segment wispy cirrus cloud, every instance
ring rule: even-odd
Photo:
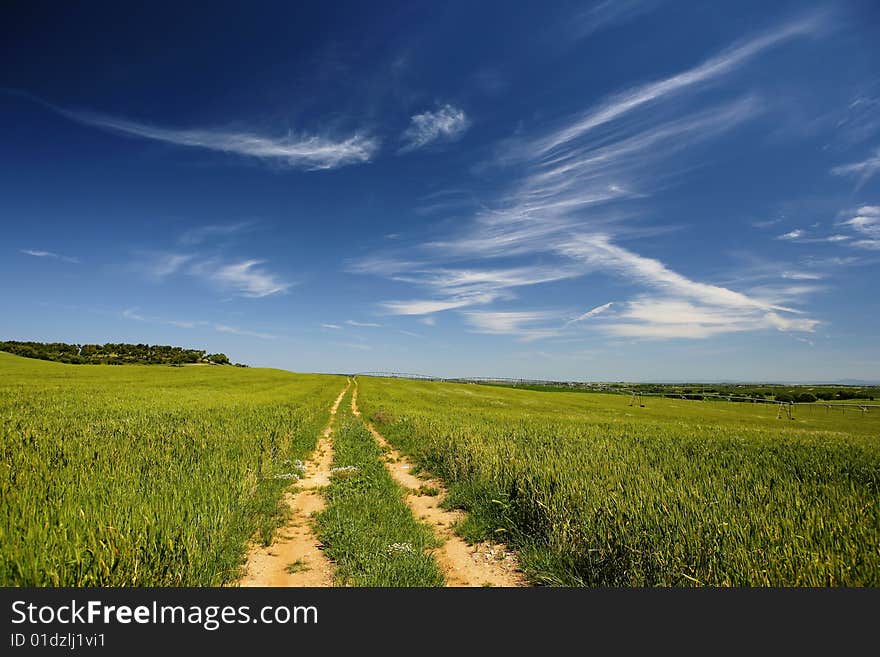
[[[380,147],[378,139],[358,133],[338,141],[323,136],[290,134],[274,137],[254,133],[204,129],[176,129],[164,128],[100,114],[64,110],[64,114],[77,122],[118,133],[182,146],[195,147],[272,162],[288,167],[309,170],[333,169],[348,165],[369,162]]]
[[[387,313],[397,315],[428,315],[433,313],[476,305],[489,304],[500,296],[494,293],[479,293],[475,294],[454,296],[446,299],[419,299],[381,302],[381,306]]]
[[[559,319],[560,313],[552,311],[466,311],[462,314],[468,324],[472,326],[474,332],[492,335],[513,335],[524,341],[531,341],[539,339],[560,336],[561,332],[559,328],[546,326],[547,322]]]
[[[346,348],[358,350],[363,351],[369,351],[373,349],[370,345],[359,343],[335,343],[338,345]]]
[[[566,24],[561,28],[574,39],[579,39],[587,37],[603,29],[628,21],[653,10],[660,4],[660,0],[602,0],[566,19]]]
[[[854,247],[872,250],[876,250],[880,249],[880,206],[862,206],[856,211],[855,215],[842,223],[860,233],[861,238],[852,242]]]
[[[836,229],[851,229],[851,234],[836,233],[829,235],[816,235],[814,231],[808,231],[804,229],[795,229],[779,236],[776,239],[806,244],[825,243],[838,243],[851,247],[874,250],[880,247],[880,206],[871,206],[867,205],[842,214],[847,218],[836,223]]]
[[[261,260],[246,260],[229,264],[223,264],[215,268],[210,268],[204,273],[205,277],[223,287],[229,288],[242,296],[254,298],[260,298],[280,293],[285,291],[293,284],[282,280],[275,274],[262,267],[265,261]]]
[[[609,302],[593,308],[566,322],[564,326],[565,328],[574,324],[582,322],[595,317],[603,313],[608,310],[613,306],[613,302]]]
[[[689,300],[671,296],[652,297],[646,295],[627,302],[612,320],[602,325],[601,330],[609,336],[648,339],[703,339],[727,333],[774,329],[782,331],[813,332],[819,321],[799,316],[793,317],[754,307],[734,307]]]
[[[647,104],[656,102],[713,81],[732,72],[765,50],[797,37],[811,35],[819,30],[821,23],[819,15],[811,15],[792,22],[736,45],[692,68],[667,78],[638,86],[610,98],[593,108],[577,120],[554,132],[534,142],[534,147],[543,154],[571,141],[598,127],[617,119]]]
[[[197,226],[187,230],[181,235],[178,241],[182,245],[192,246],[199,245],[214,238],[230,237],[249,230],[253,228],[256,224],[253,220],[233,223],[215,224]]]
[[[320,325],[322,328],[334,330],[342,330],[343,327],[339,325],[330,323],[321,323]]]
[[[814,15],[787,23],[736,45],[681,73],[610,96],[561,125],[557,124],[537,135],[519,138],[501,152],[497,165],[521,168],[519,180],[447,237],[424,243],[401,258],[386,254],[359,262],[361,272],[381,275],[429,291],[427,296],[406,301],[387,301],[379,304],[386,313],[427,316],[454,309],[476,330],[497,335],[508,334],[533,339],[562,337],[573,330],[561,314],[557,321],[539,311],[470,309],[515,299],[517,289],[602,272],[651,290],[651,296],[637,299],[640,307],[623,300],[602,311],[598,330],[617,331],[622,335],[652,337],[670,333],[664,310],[687,307],[696,318],[725,316],[727,325],[742,330],[813,330],[815,320],[786,317],[801,313],[773,298],[739,291],[683,275],[657,259],[642,256],[618,243],[629,231],[619,220],[632,215],[625,204],[643,199],[674,182],[674,158],[742,125],[763,112],[763,102],[750,96],[724,101],[692,113],[667,104],[686,93],[696,93],[738,70],[760,54],[793,39],[817,33],[821,21]],[[702,322],[682,335],[701,338],[724,330],[725,322]],[[493,267],[493,261],[517,257],[526,263],[510,268]],[[654,299],[653,314],[645,311],[646,298]]]
[[[859,189],[875,175],[880,172],[880,148],[878,148],[868,157],[864,160],[837,166],[831,169],[833,174],[843,176],[855,176],[857,179],[856,189]]]
[[[232,334],[247,337],[252,337],[265,340],[271,340],[278,339],[276,335],[245,329],[230,325],[203,320],[188,320],[170,319],[158,316],[144,314],[136,306],[122,311],[120,316],[124,319],[151,324],[170,326],[185,329],[208,328],[220,333]]]
[[[352,320],[346,320],[346,324],[350,326],[356,327],[369,328],[377,328],[382,327],[382,324],[377,323],[373,322],[363,322]]]
[[[783,278],[794,280],[820,280],[826,277],[825,275],[817,272],[793,271],[786,271],[781,274]]]
[[[166,325],[187,329],[193,329],[202,322],[183,320],[168,319],[154,316],[148,316],[141,313],[139,309],[135,307],[126,309],[122,311],[121,315],[124,319],[155,324]]]
[[[258,259],[230,260],[214,256],[208,256],[192,253],[161,252],[148,254],[146,261],[135,266],[141,270],[150,278],[157,281],[162,281],[170,277],[183,274],[197,278],[223,290],[242,297],[261,298],[283,293],[293,285],[265,267],[266,261]]]
[[[264,340],[274,340],[278,338],[276,335],[244,329],[238,327],[222,324],[214,324],[213,328],[218,332],[237,335],[247,337],[253,337]]]
[[[843,223],[866,235],[873,238],[880,238],[880,206],[862,206],[857,211],[855,216]]]
[[[469,127],[470,122],[464,111],[447,103],[435,111],[427,111],[411,116],[410,125],[402,136],[404,144],[400,152],[407,152],[415,150],[436,142],[448,142],[458,140]]]
[[[837,233],[828,235],[816,235],[815,232],[808,232],[807,230],[798,228],[777,236],[775,239],[779,240],[803,243],[827,243],[844,242],[850,240],[851,236]]]
[[[5,93],[28,99],[74,122],[122,135],[156,141],[179,146],[197,148],[252,158],[284,167],[309,170],[335,169],[343,166],[369,162],[379,150],[380,140],[368,134],[357,132],[347,137],[339,138],[323,135],[289,132],[281,135],[268,135],[246,130],[215,128],[169,128],[86,110],[71,109],[55,105],[29,93],[11,89],[2,89]]]
[[[67,256],[44,250],[30,249],[20,249],[19,252],[25,255],[41,258],[55,259],[72,264],[81,264],[81,262],[78,258]]]
[[[144,267],[148,276],[152,278],[160,280],[179,271],[188,263],[192,262],[197,257],[193,254],[179,253],[159,253],[150,258]]]

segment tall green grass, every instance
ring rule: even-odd
[[[320,537],[325,546],[325,554],[336,562],[339,583],[346,585],[378,587],[443,586],[444,578],[436,562],[426,551],[438,543],[428,526],[413,517],[404,500],[404,492],[388,473],[381,460],[382,451],[361,420],[353,416],[348,403],[350,391],[340,407],[333,438],[334,448],[334,472],[327,494],[328,507],[318,515],[317,524]]]
[[[80,367],[0,355],[0,584],[43,586],[180,586],[221,585],[237,579],[248,539],[256,533],[266,543],[281,519],[279,496],[296,472],[296,461],[312,451],[333,400],[345,382],[341,377],[300,375],[274,370],[215,367],[113,366]]]
[[[834,415],[798,411],[795,420],[776,420],[775,409],[756,405],[659,399],[648,401],[646,408],[630,407],[622,396],[532,392],[479,386],[364,378],[358,403],[388,439],[451,485],[448,502],[471,512],[462,532],[470,538],[500,538],[519,550],[524,570],[535,583],[580,586],[619,585],[879,586],[880,580],[880,415]]]

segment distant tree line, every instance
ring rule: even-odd
[[[854,400],[874,400],[880,397],[880,386],[848,386],[806,385],[794,386],[759,384],[674,384],[648,383],[632,384],[623,382],[613,383],[549,382],[542,383],[523,381],[486,381],[486,384],[540,391],[611,392],[631,392],[659,394],[672,398],[681,398],[693,400],[716,399],[724,400],[730,397],[734,401],[741,397],[788,403],[807,403],[819,401]]]
[[[786,403],[792,402],[805,403],[821,401],[864,399],[873,400],[880,395],[880,388],[873,386],[848,386],[844,387],[815,385],[791,386],[757,386],[741,385],[703,386],[693,385],[689,386],[671,385],[643,384],[635,387],[641,391],[672,393],[672,396],[683,396],[687,398],[696,398],[721,396],[744,397],[771,400]]]
[[[19,356],[72,364],[108,364],[112,365],[139,364],[179,365],[199,363],[221,365],[233,365],[224,353],[209,354],[204,350],[188,349],[174,346],[118,343],[94,344],[43,343],[38,342],[0,341],[0,350]],[[241,368],[247,365],[234,364]]]

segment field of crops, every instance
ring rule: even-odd
[[[384,436],[423,469],[440,477],[450,489],[445,504],[468,511],[458,531],[468,540],[502,542],[514,549],[531,583],[584,586],[607,585],[880,585],[880,413],[828,411],[821,406],[800,406],[780,420],[773,405],[646,398],[643,407],[622,395],[531,391],[489,386],[358,377],[360,409]],[[295,374],[276,370],[204,366],[76,366],[0,355],[0,585],[140,586],[221,585],[237,581],[251,537],[268,543],[285,516],[280,494],[292,484],[330,417],[329,408],[346,383],[343,377]],[[406,508],[406,495],[385,470],[382,450],[349,408],[350,392],[335,419],[333,474],[314,526],[341,584],[438,586],[445,578],[430,555],[438,538]]]
[[[450,485],[449,503],[471,512],[460,531],[471,539],[499,538],[518,549],[523,568],[534,583],[574,585],[732,585],[775,586],[880,585],[880,413],[830,413],[821,408],[797,408],[794,419],[778,419],[774,406],[646,398],[644,408],[628,405],[629,399],[619,395],[536,392],[475,385],[360,378],[360,407],[390,441]]]
[[[75,366],[25,359],[0,352],[0,585],[111,585],[218,585],[236,580],[250,536],[269,537],[280,520],[278,500],[299,460],[313,450],[318,433],[328,420],[328,409],[346,381],[342,377],[294,374],[276,370],[202,366]]]

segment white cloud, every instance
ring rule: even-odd
[[[793,271],[787,271],[782,273],[783,278],[794,280],[819,280],[825,278],[823,274],[811,272]]]
[[[214,237],[227,237],[241,232],[253,227],[255,222],[250,221],[227,224],[217,224],[198,226],[185,231],[180,237],[179,242],[185,245],[195,245],[200,244]]]
[[[864,206],[858,209],[856,216],[844,222],[844,224],[851,226],[853,229],[871,238],[880,238],[880,206]]]
[[[496,294],[475,294],[441,300],[415,300],[382,302],[381,306],[390,314],[399,315],[426,315],[447,310],[461,308],[469,306],[487,304],[498,298]]]
[[[136,265],[137,269],[144,271],[149,278],[161,281],[174,275],[183,274],[195,277],[239,296],[254,298],[266,297],[286,291],[293,283],[284,281],[276,274],[269,271],[263,266],[266,261],[254,259],[230,262],[214,257],[206,257],[195,254],[167,253],[151,253],[146,261]]]
[[[368,351],[372,349],[372,347],[368,345],[359,343],[336,343],[342,346],[348,348],[365,351]]]
[[[179,271],[187,263],[193,260],[194,256],[192,254],[162,253],[157,256],[153,262],[148,265],[148,274],[154,278],[161,279],[171,275]]]
[[[780,218],[775,218],[777,219],[772,219],[752,222],[752,226],[757,228],[764,229],[771,227],[781,222],[783,220]]]
[[[326,323],[322,323],[320,326],[325,329],[340,330],[342,329],[342,326],[335,324]]]
[[[565,328],[573,324],[581,322],[594,317],[612,308],[613,302],[608,302],[608,303],[595,307],[584,313],[565,323]]]
[[[562,28],[571,33],[571,38],[578,39],[586,37],[598,31],[632,19],[653,9],[659,4],[656,0],[604,0],[594,4],[584,11],[569,19],[568,24]]]
[[[732,332],[743,329],[729,325],[724,326],[716,325],[712,326],[692,324],[657,324],[649,323],[641,324],[615,323],[603,325],[603,330],[610,335],[616,337],[655,339],[702,339],[728,332]]]
[[[356,327],[366,327],[377,328],[382,326],[381,324],[369,322],[360,322],[352,320],[346,320],[346,324]]]
[[[721,309],[742,320],[735,325],[754,330],[786,326],[795,331],[807,324],[772,320],[767,316],[799,313],[795,309],[779,305],[773,298],[756,296],[685,276],[657,259],[644,257],[617,244],[633,229],[623,221],[636,215],[623,204],[649,197],[653,190],[669,188],[681,167],[671,165],[674,157],[740,125],[763,112],[763,103],[749,96],[686,114],[678,106],[647,114],[640,110],[721,79],[770,47],[817,30],[819,21],[813,16],[758,36],[677,75],[609,97],[567,123],[536,137],[513,140],[494,163],[523,169],[520,178],[491,205],[482,204],[482,209],[449,236],[408,249],[405,258],[375,257],[361,263],[360,272],[380,275],[430,291],[424,299],[383,302],[386,312],[423,315],[513,299],[516,288],[580,277],[595,272],[609,273],[652,290],[669,302],[687,303],[697,311],[710,314]],[[527,316],[485,310],[461,313],[480,332],[508,333],[532,339],[558,337],[569,325],[548,326]],[[615,322],[611,312],[600,325],[622,332],[669,331],[647,319]],[[702,337],[723,324],[689,324],[676,335]],[[493,259],[532,259],[515,267],[492,266]],[[802,238],[804,231],[793,232],[787,239]],[[450,264],[467,261],[467,268]],[[693,157],[686,166],[695,167]]]
[[[145,317],[139,314],[135,308],[123,310],[122,314],[123,318],[129,319],[137,321],[147,321]]]
[[[74,264],[80,264],[80,260],[74,257],[61,255],[50,251],[30,249],[20,249],[20,253],[34,257],[55,259]]]
[[[121,315],[125,319],[155,324],[168,325],[180,328],[189,329],[193,329],[200,324],[204,324],[204,322],[200,322],[184,320],[176,320],[150,316],[145,316],[139,312],[138,308],[130,308],[122,311]]]
[[[698,300],[707,304],[730,307],[790,310],[773,305],[770,301],[752,298],[744,294],[720,286],[694,281],[670,269],[658,260],[641,256],[611,243],[608,236],[600,235],[581,236],[558,248],[562,253],[581,260],[591,267],[617,273],[669,294]]]
[[[207,277],[221,285],[232,289],[245,297],[260,298],[283,292],[292,285],[280,280],[277,276],[260,267],[265,261],[259,260],[247,260],[240,262],[221,266],[206,275]]]
[[[453,141],[461,137],[471,123],[462,109],[446,104],[434,112],[428,111],[411,116],[410,125],[402,136],[405,143],[401,151],[411,151],[439,141]]]
[[[558,328],[543,326],[534,326],[538,324],[545,324],[549,321],[558,320],[559,313],[548,311],[466,311],[462,314],[468,323],[475,328],[475,332],[493,335],[514,335],[525,341],[558,336],[562,333]]]
[[[315,135],[296,135],[291,133],[278,137],[265,136],[250,132],[202,129],[176,129],[159,127],[91,112],[75,111],[59,108],[40,101],[44,105],[74,121],[121,134],[174,144],[251,157],[289,167],[310,170],[329,169],[370,161],[379,148],[379,141],[375,138],[357,133],[341,140]]]
[[[436,326],[436,317],[429,315],[419,319],[418,321],[423,324],[429,326]]]
[[[221,324],[215,324],[214,329],[218,332],[232,334],[247,337],[253,337],[265,340],[274,340],[278,337],[275,335],[247,330],[232,326]]]
[[[850,242],[850,245],[857,248],[871,250],[880,250],[880,206],[862,206],[856,210],[855,215],[842,223],[857,232],[860,239]]]
[[[781,316],[776,312],[744,307],[725,307],[673,298],[658,298],[642,297],[627,303],[614,322],[603,324],[601,330],[616,337],[630,337],[652,339],[703,339],[727,333],[771,329],[784,331],[813,332],[818,321],[800,317],[790,318]]]
[[[842,242],[851,239],[850,236],[839,234],[834,234],[826,236],[809,237],[807,232],[802,229],[793,229],[792,231],[779,235],[774,239],[788,241],[795,241],[806,244],[817,243],[829,243]]]
[[[854,175],[858,177],[857,190],[871,178],[880,171],[880,147],[874,153],[863,161],[837,166],[832,169],[833,174],[845,176],[850,175]]]
[[[581,136],[587,132],[616,119],[644,105],[684,91],[701,84],[709,82],[731,72],[764,50],[798,36],[808,35],[816,31],[819,24],[818,17],[812,16],[793,22],[734,47],[722,54],[707,60],[695,67],[665,79],[642,85],[608,99],[573,123],[538,141],[535,145],[540,153],[546,153]]]

